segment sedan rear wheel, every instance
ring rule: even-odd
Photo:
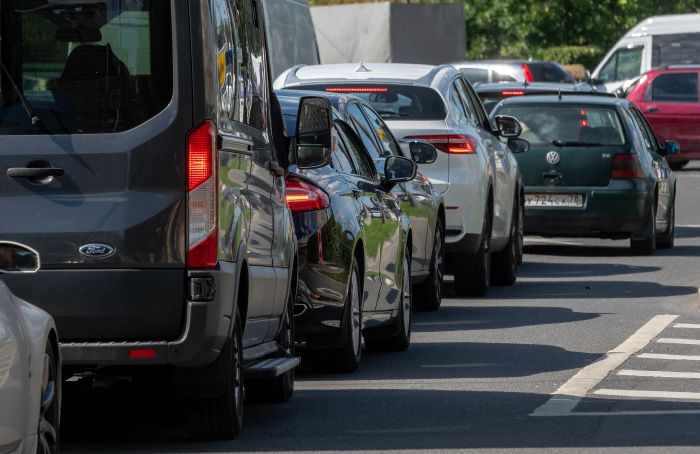
[[[44,358],[44,367],[42,385],[42,390],[38,436],[37,454],[52,454],[58,452],[58,431],[60,404],[60,387],[56,354],[53,345],[49,342],[46,347]]]
[[[454,268],[454,283],[456,292],[458,296],[469,296],[478,297],[485,296],[488,292],[490,285],[491,263],[490,241],[491,235],[491,211],[489,207],[486,212],[481,235],[481,243],[476,254],[472,256],[468,256],[464,258],[457,258]]]
[[[653,204],[647,216],[647,224],[643,232],[639,237],[632,236],[630,243],[632,252],[637,255],[653,255],[656,250],[656,208]]]
[[[504,249],[494,254],[491,269],[491,280],[495,285],[508,286],[514,285],[517,279],[517,269],[520,262],[519,252],[520,232],[519,221],[521,217],[520,210],[521,212],[520,204],[516,198],[514,208],[509,235],[509,241]]]

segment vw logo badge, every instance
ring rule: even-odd
[[[546,157],[546,161],[551,165],[557,165],[560,161],[560,154],[555,151],[551,151],[547,153]]]
[[[93,258],[106,258],[111,256],[115,253],[115,249],[111,246],[107,244],[95,243],[93,244],[88,244],[81,246],[78,250],[80,254],[86,257]]]

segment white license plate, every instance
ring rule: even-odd
[[[582,208],[584,198],[583,194],[525,194],[525,207],[569,207]]]

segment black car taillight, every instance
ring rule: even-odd
[[[286,184],[285,197],[287,204],[291,211],[296,212],[300,212],[313,211],[325,209],[330,206],[330,200],[327,194],[320,188],[310,183],[292,178],[286,178]]]

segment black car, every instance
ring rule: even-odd
[[[410,275],[413,231],[397,197],[392,191],[393,186],[413,179],[416,173],[416,165],[412,160],[399,156],[386,157],[380,170],[376,169],[347,115],[349,104],[360,101],[344,95],[320,96],[316,93],[297,91],[278,91],[287,133],[291,135],[286,198],[293,215],[299,247],[299,284],[295,309],[296,339],[306,343],[306,349],[323,359],[322,365],[341,371],[352,371],[357,367],[361,356],[362,336],[368,349],[405,350],[410,344],[412,305]]]
[[[577,83],[529,82],[510,82],[508,83],[477,83],[473,84],[474,89],[480,98],[487,112],[490,113],[497,104],[503,99],[513,97],[531,95],[554,94],[576,92],[592,92],[596,90],[589,84],[585,83]]]
[[[296,285],[296,243],[292,218],[284,197],[284,175],[274,142],[275,123],[283,123],[278,109],[272,107],[263,4],[255,0],[92,0],[88,1],[2,0],[0,4],[0,139],[0,238],[26,243],[42,255],[42,270],[31,276],[9,274],[5,280],[14,293],[51,313],[61,334],[61,355],[68,374],[111,376],[154,375],[156,370],[168,372],[183,395],[189,398],[191,431],[197,438],[233,438],[241,428],[244,380],[247,399],[287,401],[293,392],[293,370],[300,360],[293,355],[292,315]]]

